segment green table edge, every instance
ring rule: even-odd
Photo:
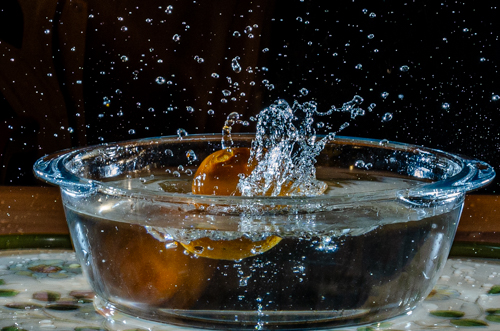
[[[19,249],[73,249],[72,243],[70,235],[36,234],[22,234],[18,235],[0,235],[0,250]],[[470,257],[487,258],[500,259],[500,243],[465,242],[454,242],[449,255],[455,257]]]
[[[73,249],[72,243],[70,235],[38,234],[22,234],[18,235],[0,235],[0,250],[21,249]]]

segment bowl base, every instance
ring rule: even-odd
[[[359,310],[327,311],[226,311],[204,310],[151,309],[147,311],[118,306],[95,295],[94,305],[98,313],[105,317],[114,328],[121,330],[120,325],[124,330],[133,327],[149,329],[167,324],[207,329],[232,330],[314,330],[371,323],[393,317],[396,313],[391,309],[385,309],[381,311]]]

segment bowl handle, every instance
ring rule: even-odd
[[[90,179],[79,178],[67,170],[64,166],[65,161],[68,157],[67,151],[41,158],[35,162],[33,169],[35,176],[48,183],[59,186],[60,188],[75,194],[89,194],[97,190],[97,188],[93,181]]]
[[[465,159],[463,168],[459,173],[453,176],[431,184],[427,184],[406,190],[398,191],[398,197],[402,200],[413,205],[423,205],[430,206],[441,205],[453,201],[455,198],[468,192],[485,186],[491,182],[495,176],[495,171],[490,165],[482,161],[469,159]]]

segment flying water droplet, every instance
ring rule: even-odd
[[[441,107],[442,109],[447,110],[451,107],[450,106],[448,102],[447,104],[446,102],[442,104]]]
[[[355,160],[354,166],[357,168],[364,168],[365,166],[365,162],[361,160],[357,160],[356,162]]]
[[[188,135],[187,131],[184,129],[181,128],[177,129],[177,135],[179,140],[181,140]]]
[[[382,139],[379,143],[380,146],[387,146],[385,145],[389,144],[389,140],[385,139]]]
[[[410,66],[404,65],[402,66],[401,66],[399,70],[402,72],[408,72],[410,68],[408,67]]]
[[[223,91],[222,89],[222,94],[226,97],[230,96],[231,95],[231,91],[230,91],[226,89],[224,89]]]
[[[125,26],[123,26],[119,29],[123,32],[129,31],[127,30],[129,29]]]
[[[241,33],[238,31],[234,31],[233,34],[233,36],[237,38],[241,36]]]
[[[361,70],[362,68],[362,64],[357,64],[355,67],[355,69]]]
[[[385,99],[389,96],[389,93],[387,92],[382,92],[381,96],[384,100]]]
[[[372,11],[369,15],[370,18],[375,18],[376,16],[377,15],[373,12]]]
[[[231,64],[232,70],[237,73],[240,73],[242,69],[241,65],[239,63],[240,58],[241,57],[237,56],[233,58]]]
[[[393,116],[393,114],[388,112],[389,113],[385,113],[382,118],[382,122],[387,122],[392,120]]]
[[[305,88],[301,88],[303,89],[300,89],[300,93],[304,96],[308,95],[309,91],[309,90]]]
[[[179,34],[174,34],[172,38],[173,41],[178,42],[180,41],[181,37]]]
[[[158,85],[163,85],[166,81],[164,77],[160,76],[158,76],[155,80]]]
[[[165,13],[170,14],[172,14],[173,7],[172,5],[168,5],[165,10]]]
[[[122,62],[127,62],[129,59],[127,56],[123,55],[120,57],[120,58]]]
[[[188,113],[193,113],[195,111],[193,107],[191,106],[187,106],[186,109]]]
[[[170,157],[172,157],[174,155],[172,150],[171,149],[167,149],[164,151],[165,155],[166,155]]]
[[[368,39],[373,39],[374,38],[374,34],[369,34],[368,37]]]
[[[492,101],[496,101],[500,100],[500,95],[493,95],[492,97]]]
[[[197,157],[194,151],[192,150],[188,150],[186,153],[186,158],[187,158],[189,163],[193,163],[192,162],[197,160]]]

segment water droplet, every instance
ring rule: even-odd
[[[384,100],[385,99],[389,96],[389,93],[387,92],[382,92],[381,96]]]
[[[233,36],[237,38],[241,36],[241,33],[238,31],[234,31],[233,34]]]
[[[146,23],[150,23],[154,20],[150,18],[146,18],[145,22],[146,20]]]
[[[393,116],[393,114],[388,112],[389,113],[385,113],[382,118],[382,122],[387,122],[391,120],[392,120]]]
[[[137,132],[133,129],[130,129],[128,132],[128,134],[132,135],[136,133]]]
[[[374,34],[369,34],[368,37],[368,39],[373,39],[374,38]]]
[[[241,65],[239,63],[240,58],[241,57],[237,56],[233,58],[231,64],[232,70],[237,73],[240,73],[242,69]]]
[[[75,130],[71,127],[68,127],[67,129],[69,133],[73,133],[74,131]]]
[[[165,10],[165,13],[170,14],[172,13],[173,7],[172,5],[168,5]]]
[[[493,95],[492,97],[492,101],[496,101],[500,100],[500,95]]]
[[[300,93],[304,96],[306,96],[309,92],[309,90],[305,88],[301,88],[303,89],[300,89]]]
[[[389,142],[390,141],[386,139],[382,139],[379,143],[380,146],[386,146]]]
[[[246,28],[245,26],[244,33],[245,33],[247,34],[251,32],[253,29],[251,26],[247,26]]]
[[[186,106],[186,109],[188,113],[193,113],[195,111],[193,107],[191,106]]]
[[[210,115],[214,115],[215,113],[216,112],[212,109],[210,109],[206,112]]]
[[[410,68],[408,67],[410,66],[404,65],[402,66],[398,69],[402,72],[408,72]]]
[[[125,26],[123,26],[119,29],[123,32],[129,31],[127,30],[129,29]]]
[[[90,19],[94,18],[94,15],[93,14],[89,14],[88,17]]]
[[[403,94],[399,94],[398,97],[401,101],[402,100],[404,99],[404,95]]]
[[[182,37],[178,34],[174,34],[172,38],[174,40],[172,41],[179,42],[181,38]]]
[[[149,112],[153,112],[156,110],[152,107],[149,107],[148,110]]]
[[[192,150],[188,150],[186,153],[186,158],[187,158],[189,163],[190,163],[197,160],[197,157],[194,151]]]
[[[365,166],[365,162],[361,160],[357,160],[356,162],[355,160],[354,166],[357,168],[364,168]]]
[[[73,51],[76,51],[76,47],[72,47],[71,50],[71,51],[75,52]]]
[[[170,157],[172,157],[174,155],[172,150],[171,149],[167,149],[164,151],[165,155],[166,155]]]
[[[127,56],[123,55],[120,57],[120,58],[122,62],[127,62],[129,59]]]
[[[123,21],[124,20],[123,17],[117,17],[118,22],[119,21]]]
[[[203,58],[198,56],[199,55],[195,55],[194,58],[195,61],[199,63],[203,63],[204,61],[204,59]]]
[[[447,104],[446,102],[442,104],[441,107],[442,109],[447,110],[451,107],[450,106],[448,102]]]
[[[219,74],[215,73],[212,73],[211,76],[213,78],[219,78]]]
[[[369,11],[365,8],[361,10],[363,11],[362,12],[365,14]]]
[[[303,20],[300,16],[296,18],[297,21],[302,22],[303,22]]]
[[[380,51],[377,49],[372,50],[376,53],[378,53]]]
[[[231,95],[231,91],[230,91],[226,89],[224,89],[223,91],[222,89],[222,94],[226,97],[230,96]]]
[[[182,138],[187,136],[188,134],[186,130],[181,128],[177,129],[177,131],[178,139],[182,140]]]
[[[261,51],[264,53],[268,52],[269,50],[269,48],[265,48]]]
[[[486,60],[486,58],[482,57],[481,59],[480,57],[480,62],[485,62]]]
[[[358,70],[362,69],[362,64],[357,64],[355,67],[355,69],[359,69]]]
[[[50,29],[45,29],[44,32],[46,34],[50,34]]]
[[[158,76],[155,81],[156,81],[157,84],[161,85],[165,83],[166,81],[164,77],[160,76]]]
[[[117,95],[121,95],[122,93],[123,92],[119,89],[116,89],[115,92]]]
[[[369,15],[370,18],[375,18],[376,16],[377,15],[373,12],[372,11]]]
[[[467,28],[463,28],[463,32],[469,32],[469,29]]]

